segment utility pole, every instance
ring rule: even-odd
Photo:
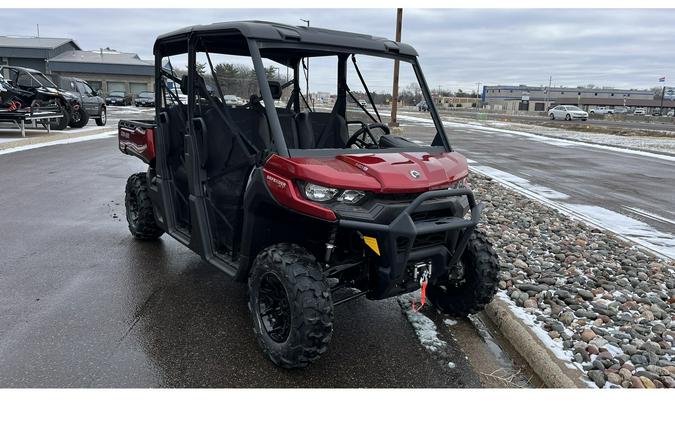
[[[551,108],[550,99],[550,94],[552,81],[552,77],[550,74],[549,79],[549,81],[546,99],[547,106],[546,104],[547,110]]]
[[[37,26],[37,38],[41,37],[40,36],[40,33],[39,24],[35,25]]]
[[[398,127],[397,116],[398,97],[399,79],[399,67],[400,65],[399,60],[395,60],[394,63],[393,86],[392,89],[392,100],[390,118],[389,127]],[[397,12],[396,31],[395,40],[398,44],[401,40],[402,18],[403,12],[403,8],[397,8]]]
[[[659,112],[662,116],[663,112],[663,106],[665,94],[665,87],[666,89],[665,82],[665,76],[664,79],[663,86],[662,90],[660,106]]]
[[[480,87],[481,83],[479,82],[477,82],[476,99],[476,109],[478,110],[480,107],[481,96],[480,95]]]
[[[310,63],[309,62],[310,60],[308,56],[306,59],[306,71],[305,75],[306,83],[306,97],[307,101],[311,100],[309,96],[309,67]],[[302,21],[306,23],[308,29],[310,26],[310,20],[306,19],[299,19]]]

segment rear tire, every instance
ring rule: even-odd
[[[479,312],[491,301],[497,290],[499,266],[498,257],[484,233],[474,230],[460,259],[463,272],[463,280],[442,280],[428,286],[427,293],[430,302],[445,314],[462,317]]]
[[[67,127],[70,121],[70,115],[66,109],[64,108],[66,107],[61,107],[61,108],[60,112],[64,115],[60,118],[54,123],[50,123],[50,129],[55,130],[65,130]]]
[[[107,114],[106,107],[101,107],[100,114],[98,118],[95,118],[96,125],[99,126],[105,126],[107,121]]]
[[[154,215],[153,207],[149,195],[146,173],[138,173],[129,177],[127,181],[125,199],[126,217],[128,222],[129,230],[135,238],[143,240],[154,240],[159,238],[164,232],[157,224]]]
[[[315,257],[303,248],[292,244],[277,244],[264,249],[257,257],[251,269],[248,282],[249,298],[249,308],[253,321],[253,330],[263,351],[272,362],[284,368],[301,368],[318,359],[326,350],[332,335],[333,321],[333,305],[329,286]]]

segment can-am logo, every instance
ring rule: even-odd
[[[419,179],[421,175],[422,174],[418,171],[413,169],[413,170],[410,171],[410,175],[415,179]]]

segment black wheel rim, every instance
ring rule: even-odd
[[[80,111],[75,111],[72,116],[72,121],[78,123],[79,121],[80,123],[81,117]]]
[[[258,312],[262,328],[271,339],[278,343],[284,343],[290,334],[291,320],[290,306],[286,291],[279,278],[274,273],[266,273],[262,278],[259,289],[258,300]]]

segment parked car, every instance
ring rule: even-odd
[[[614,110],[607,107],[596,107],[594,108],[589,110],[589,114],[593,115],[597,115],[614,114]]]
[[[620,107],[615,107],[613,110],[614,114],[627,114],[629,113],[629,109],[627,107],[619,106]]]
[[[107,113],[105,101],[86,81],[78,78],[55,75],[51,77],[57,85],[62,89],[71,93],[79,98],[81,107],[72,111],[70,118],[70,126],[75,128],[86,126],[90,118],[94,118],[97,126],[104,126],[107,121]]]
[[[588,119],[588,113],[582,110],[578,106],[564,105],[559,105],[549,110],[548,114],[551,120],[559,119],[564,120],[570,121],[576,119],[580,119],[584,121]]]
[[[132,95],[123,91],[111,91],[106,98],[105,101],[107,105],[117,105],[126,106],[132,104]]]
[[[424,101],[420,101],[416,106],[419,112],[420,111],[428,111],[428,106],[426,102],[426,101],[422,100]]]
[[[359,104],[362,106],[366,107],[368,106],[368,102],[367,101],[362,99],[363,100],[359,100]]]
[[[666,115],[668,117],[675,117],[675,110],[671,109]]]
[[[135,106],[139,107],[146,106],[150,107],[154,107],[155,103],[155,93],[148,91],[143,91],[136,95]]]
[[[635,108],[633,112],[634,115],[646,115],[646,109],[644,108],[638,107],[640,108]]]
[[[225,95],[224,94],[223,99],[226,105],[230,106],[234,106],[243,105],[243,102],[241,98],[237,96],[233,95]]]
[[[12,98],[24,108],[29,107],[36,109],[43,107],[48,108],[56,108],[64,115],[55,123],[51,124],[51,128],[58,130],[64,130],[70,123],[70,115],[81,106],[79,98],[76,95],[61,89],[42,73],[37,70],[28,68],[13,66],[0,66],[0,74],[3,75],[6,86],[11,93]]]

